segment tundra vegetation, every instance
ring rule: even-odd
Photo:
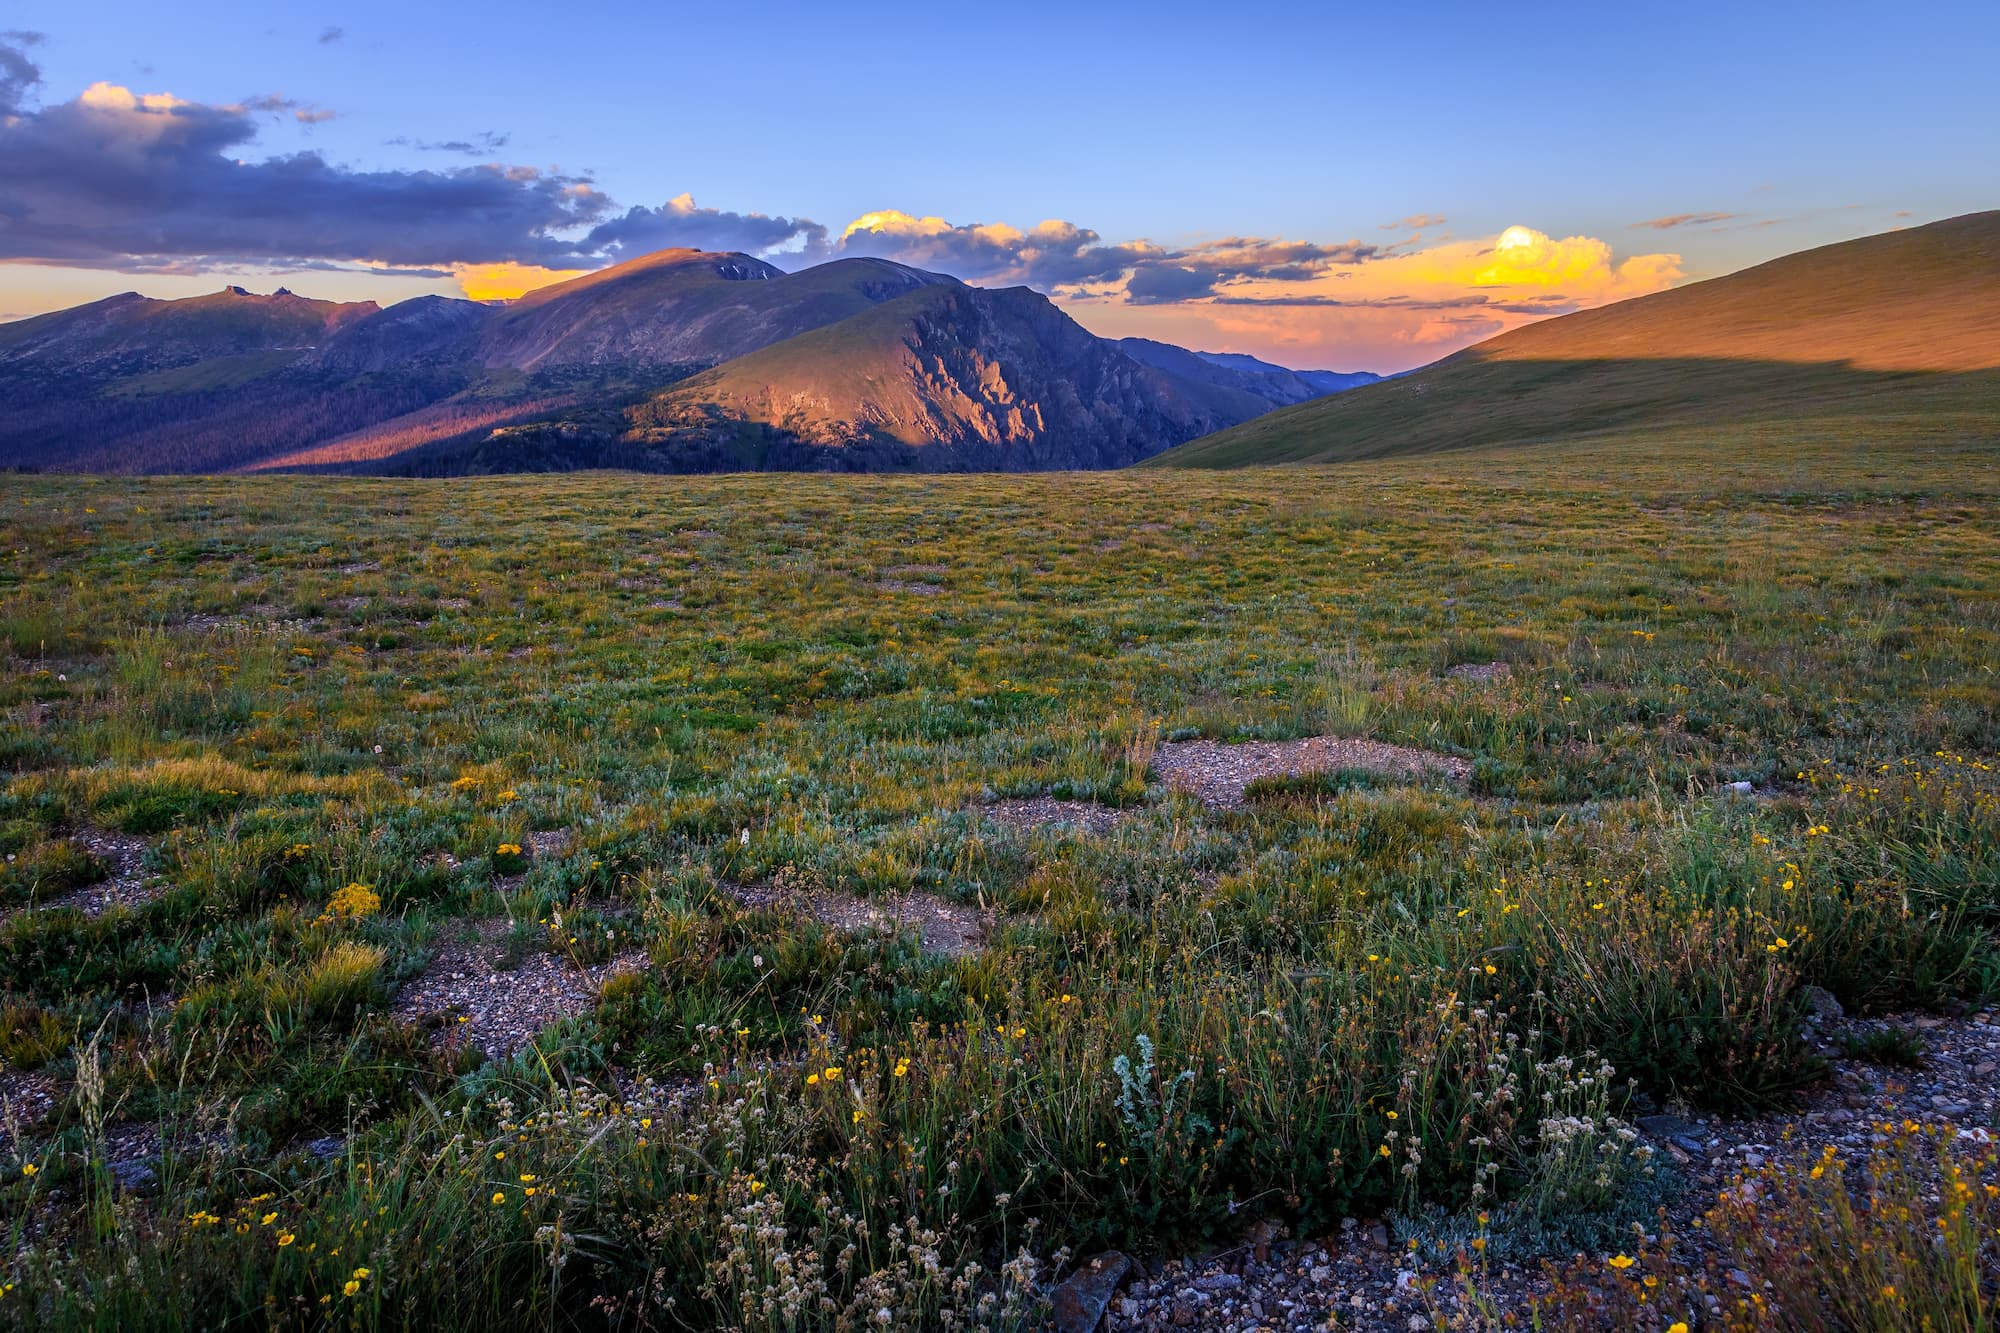
[[[1321,469],[949,478],[570,475],[471,480],[10,478],[1,499],[0,1055],[10,1110],[0,1184],[0,1324],[26,1328],[285,1326],[802,1328],[1030,1326],[1065,1265],[1106,1246],[1150,1254],[1234,1239],[1255,1219],[1317,1235],[1348,1217],[1454,1217],[1586,1255],[1593,1291],[1560,1281],[1546,1318],[1699,1325],[1718,1316],[1653,1295],[1631,1234],[1680,1183],[1626,1122],[1668,1105],[1736,1113],[1778,1106],[1819,1073],[1802,1031],[1811,986],[1856,1012],[1958,1009],[2000,990],[2000,488],[1990,444],[1937,425],[1872,422],[1843,438],[1764,426]],[[1993,1164],[1977,1150],[1912,1131],[1886,1137],[1875,1161],[1788,1173],[1711,1224],[1758,1292],[1722,1287],[1730,1326],[1988,1328],[1994,1317]],[[489,987],[531,967],[588,981],[586,999],[511,1053],[485,1054],[453,1012],[418,1015],[397,1000],[468,939],[496,942]],[[1269,779],[1215,808],[1160,778],[1167,743],[1358,737],[1458,760],[1456,766]],[[980,947],[928,950],[916,930],[842,928],[785,906],[808,896],[894,903],[921,893],[991,918]],[[1118,814],[1037,825],[993,818],[994,801],[1050,797]],[[118,1146],[153,1134],[139,1170]]]

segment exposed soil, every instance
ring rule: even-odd
[[[1882,1120],[1953,1126],[1975,1141],[1986,1142],[2000,1110],[2000,1010],[1960,1019],[1829,1020],[1821,1034],[1832,1075],[1786,1114],[1744,1120],[1648,1115],[1639,1125],[1662,1155],[1679,1164],[1685,1184],[1667,1214],[1686,1260],[1708,1241],[1706,1230],[1691,1225],[1741,1173],[1782,1161],[1815,1158],[1830,1144],[1852,1160],[1864,1155]],[[1242,1244],[1190,1261],[1171,1261],[1132,1281],[1110,1303],[1102,1327],[1108,1330],[1220,1329],[1243,1330],[1345,1329],[1374,1331],[1494,1327],[1482,1315],[1461,1305],[1454,1257],[1414,1254],[1381,1221],[1351,1220],[1329,1236],[1295,1241],[1270,1224],[1248,1231]],[[1890,1026],[1909,1028],[1926,1042],[1922,1069],[1888,1069],[1844,1056],[1835,1040]],[[1494,1263],[1478,1284],[1490,1307],[1528,1327],[1528,1303],[1546,1288],[1540,1263]]]
[[[943,586],[935,583],[906,581],[897,579],[881,579],[872,584],[879,591],[906,593],[921,596],[934,596],[942,594],[945,590]]]
[[[1472,765],[1462,758],[1360,738],[1326,736],[1281,742],[1250,742],[1226,744],[1210,740],[1193,740],[1161,744],[1152,766],[1169,786],[1185,791],[1215,809],[1233,809],[1242,805],[1247,784],[1262,778],[1289,777],[1353,768],[1406,780],[1435,775],[1460,783],[1470,775]]]
[[[445,1019],[434,1038],[435,1044],[468,1043],[497,1059],[513,1054],[555,1021],[588,1013],[598,1002],[604,981],[615,972],[643,968],[645,956],[637,951],[622,954],[605,964],[581,969],[566,958],[546,953],[532,954],[511,970],[499,971],[499,947],[509,923],[498,919],[477,924],[471,937],[439,938],[425,972],[403,985],[390,1012],[407,1021]]]
[[[1107,834],[1132,817],[1133,812],[1090,802],[1038,797],[1034,798],[1001,800],[973,807],[974,812],[996,823],[1018,831],[1030,831],[1050,827],[1069,827],[1093,834]]]
[[[1484,682],[1505,679],[1511,676],[1513,670],[1508,663],[1495,661],[1484,663],[1464,663],[1452,666],[1446,672],[1447,678]]]
[[[992,913],[920,891],[875,900],[825,889],[788,888],[765,880],[753,884],[733,886],[729,890],[744,906],[797,913],[844,932],[877,929],[898,931],[918,930],[924,950],[951,957],[971,955],[984,947],[992,927]]]

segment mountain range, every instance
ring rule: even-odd
[[[2000,429],[2000,212],[1991,210],[1796,253],[1737,273],[1521,327],[1401,377],[1273,412],[1157,457],[1157,466],[1212,467],[1341,461],[1469,448],[1523,445],[1656,427],[1722,427],[1778,420],[1806,424],[1920,416],[1937,426],[1995,435]]]
[[[749,255],[670,249],[539,290],[502,305],[424,296],[385,308],[231,289],[171,302],[127,294],[0,327],[0,466],[110,472],[306,469],[431,474],[618,466],[670,472],[766,468],[854,470],[1015,470],[1123,466],[1200,436],[1376,377],[1289,369],[1246,357],[1197,353],[1155,342],[1099,339],[1029,288],[987,289],[885,260],[852,257],[789,273]]]

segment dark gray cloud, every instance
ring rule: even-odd
[[[1714,224],[1734,219],[1743,215],[1730,212],[1692,212],[1649,219],[1629,224],[1634,229],[1667,230],[1684,226]]]
[[[579,243],[584,251],[605,256],[614,262],[664,249],[679,248],[756,253],[800,248],[816,258],[824,248],[828,230],[810,219],[737,213],[698,206],[689,194],[684,194],[654,209],[638,205],[598,223]]]
[[[1049,221],[1027,231],[998,224],[948,224],[942,219],[889,211],[858,219],[833,247],[835,253],[874,255],[949,273],[973,282],[1011,282],[1080,297],[1088,286],[1126,280],[1129,299],[1140,304],[1176,302],[1211,297],[1218,283],[1247,277],[1279,282],[1311,280],[1340,265],[1357,264],[1384,252],[1382,247],[1354,241],[1330,245],[1234,236],[1178,250],[1143,242],[1106,245],[1097,232],[1062,221]]]
[[[874,256],[948,273],[969,281],[1010,282],[1045,289],[1111,280],[1160,252],[1145,244],[1105,245],[1097,232],[1062,221],[1047,221],[1028,231],[997,224],[951,225],[936,217],[919,218],[896,211],[884,211],[857,220],[834,247],[838,254]]]
[[[331,44],[342,40],[345,35],[344,29],[337,26],[328,26],[322,30],[317,39],[317,43],[323,45]]]
[[[15,30],[0,32],[0,116],[11,114],[24,103],[28,95],[41,81],[39,67],[28,57],[27,50],[44,39],[41,33]]]
[[[1135,304],[1167,304],[1215,296],[1215,286],[1223,275],[1211,268],[1194,268],[1162,263],[1136,269],[1127,283],[1127,298]]]
[[[1320,278],[1339,267],[1361,264],[1386,252],[1383,247],[1352,241],[1332,245],[1239,237],[1231,237],[1175,252],[1161,252],[1132,269],[1126,288],[1127,298],[1134,304],[1164,304],[1215,297],[1218,284],[1249,278],[1269,282],[1305,282]],[[1325,299],[1278,298],[1233,299],[1224,303],[1279,304],[1327,304]]]
[[[14,34],[0,42],[0,80],[13,114],[0,122],[0,260],[125,267],[222,255],[257,255],[272,260],[370,261],[403,267],[515,261],[573,268],[596,260],[564,236],[605,217],[611,202],[585,178],[523,167],[469,166],[443,171],[356,171],[310,151],[256,161],[242,157],[262,115],[288,112],[310,124],[318,110],[274,95],[231,106],[211,106],[98,85],[70,102],[31,110],[22,99],[40,80],[24,39]]]
[[[425,152],[444,152],[476,157],[489,156],[506,146],[510,142],[511,134],[487,131],[468,139],[440,141],[428,141],[399,136],[386,141],[388,145],[408,147]]]

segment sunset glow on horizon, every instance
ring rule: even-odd
[[[790,272],[839,257],[876,256],[988,286],[1029,285],[1090,328],[1319,368],[1402,371],[1517,325],[1726,273],[1792,250],[1985,207],[1977,183],[2000,172],[1993,143],[1935,129],[1993,122],[1998,94],[1966,64],[1982,46],[1964,30],[1884,30],[1823,8],[1808,29],[1729,9],[1730,43],[1709,42],[1693,11],[1643,31],[1653,58],[1641,74],[1612,58],[1639,36],[1594,9],[1577,25],[1550,10],[1540,60],[1563,75],[1515,87],[1498,125],[1484,81],[1508,24],[1486,5],[1425,26],[1423,70],[1378,58],[1410,49],[1407,19],[1342,34],[1339,46],[1261,37],[1258,25],[1133,28],[1113,12],[1054,10],[1005,34],[944,14],[920,31],[783,8],[748,47],[720,14],[626,15],[616,42],[532,24],[533,11],[502,0],[494,17],[539,31],[534,77],[493,80],[427,56],[451,43],[494,52],[440,11],[348,3],[336,24],[291,24],[230,0],[188,16],[111,0],[86,29],[52,0],[27,0],[0,45],[0,319],[15,319],[129,290],[173,298],[235,285],[386,304],[425,292],[498,302],[666,247],[746,252]],[[1018,95],[941,109],[915,137],[855,133],[852,69],[934,68],[970,42]],[[1923,68],[1918,94],[1861,113],[1829,70]],[[1085,81],[1063,77],[1062,55],[1022,34],[1063,32],[1079,49],[1123,52]],[[1261,31],[1310,35],[1326,25],[1313,7],[1277,5]],[[1704,65],[1699,99],[1660,72],[1698,54]],[[694,52],[668,81],[657,77],[658,52]]]

